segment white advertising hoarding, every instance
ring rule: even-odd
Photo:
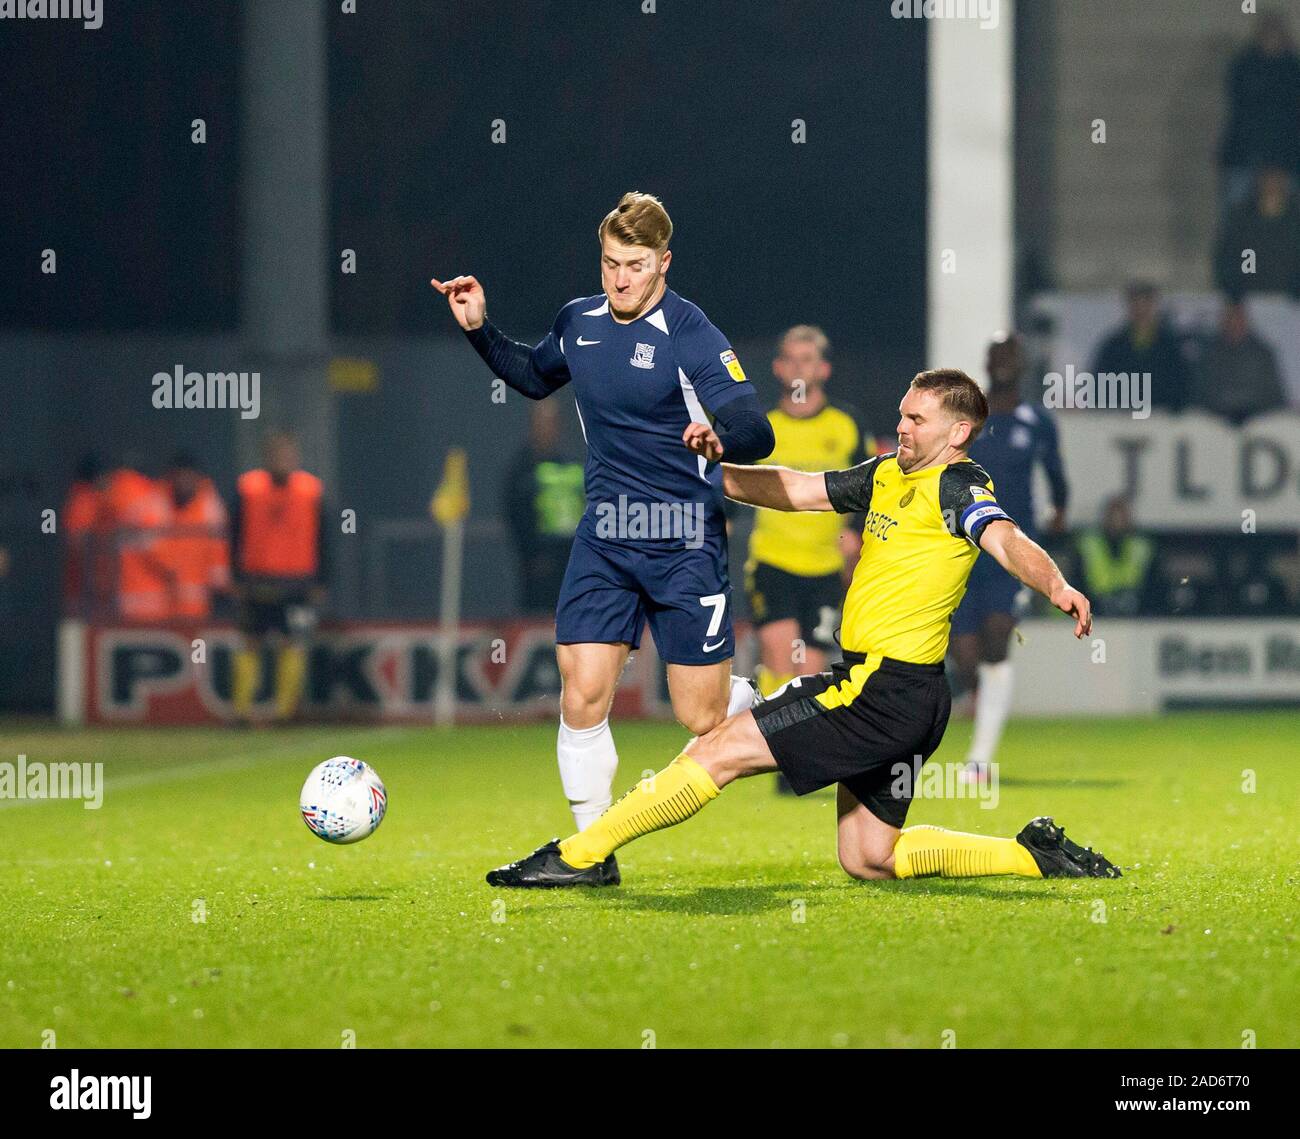
[[[1153,413],[1147,419],[1134,419],[1124,411],[1078,410],[1057,413],[1062,458],[1070,485],[1070,515],[1073,526],[1096,523],[1105,500],[1124,492],[1132,499],[1136,524],[1141,528],[1247,532],[1300,530],[1300,413],[1288,411],[1262,416],[1237,429],[1203,412]],[[1049,501],[1044,486],[1037,501]]]
[[[1069,620],[1046,618],[1022,623],[1023,643],[1013,646],[1016,681],[1012,715],[1045,716],[1150,714],[1180,708],[1293,704],[1300,710],[1300,619],[1207,619],[1097,620],[1092,637],[1076,642]]]

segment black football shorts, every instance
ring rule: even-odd
[[[780,769],[796,793],[802,795],[841,782],[879,819],[898,828],[904,823],[921,766],[940,745],[948,720],[952,700],[942,664],[913,664],[879,656],[849,653],[828,672],[798,677],[753,709],[754,717]]]
[[[806,645],[828,652],[834,652],[837,647],[835,636],[839,626],[845,588],[840,575],[806,576],[794,574],[764,563],[758,562],[747,568],[746,585],[754,623],[758,626],[789,619],[797,621],[800,637]]]
[[[256,583],[247,587],[247,595],[239,606],[237,624],[243,634],[253,637],[263,637],[273,634],[288,638],[308,637],[315,629],[318,615],[308,600],[308,586],[297,583]]]

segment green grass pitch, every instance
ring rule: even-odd
[[[853,1046],[1239,1046],[1249,1030],[1260,1048],[1300,1046],[1294,999],[1300,988],[1300,842],[1300,716],[1271,713],[1181,715],[1161,720],[1013,722],[1005,739],[1000,805],[987,811],[970,799],[915,802],[909,820],[1010,836],[1033,814],[1048,813],[1124,867],[1122,881],[936,880],[859,884],[835,864],[833,794],[778,798],[768,777],[738,783],[689,823],[621,851],[621,890],[508,894],[485,886],[484,871],[568,830],[548,725],[465,728],[316,728],[241,734],[214,730],[75,732],[10,727],[0,732],[0,759],[104,761],[108,789],[100,811],[70,802],[0,803],[0,1047],[82,1046],[340,1046],[353,1032],[356,1046]],[[330,847],[310,834],[296,812],[299,784],[314,763],[339,752],[372,762],[388,785],[391,812],[375,836],[353,847]],[[621,789],[676,755],[684,734],[670,724],[617,724]],[[955,722],[937,761],[962,759],[970,725]]]

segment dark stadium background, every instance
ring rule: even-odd
[[[428,277],[473,271],[486,283],[493,320],[518,339],[538,339],[566,300],[599,291],[595,224],[627,188],[661,195],[677,226],[670,285],[699,304],[734,341],[751,374],[772,393],[768,364],[775,334],[798,320],[822,323],[835,341],[836,396],[892,428],[892,397],[877,379],[911,374],[924,344],[925,26],[890,20],[886,6],[841,2],[764,6],[662,2],[657,16],[629,21],[616,5],[561,2],[462,6],[365,0],[364,20],[330,9],[327,149],[329,332],[335,350],[380,360],[378,391],[337,397],[337,478],[330,492],[363,520],[423,518],[445,449],[454,442],[469,448],[475,503],[496,504],[502,460],[524,437],[527,406],[514,394],[504,410],[488,402],[489,376],[456,333]],[[162,5],[121,0],[94,34],[71,34],[59,21],[13,23],[0,40],[1,183],[9,187],[0,251],[8,285],[0,294],[3,473],[10,511],[60,502],[79,454],[137,452],[150,474],[180,445],[193,450],[227,496],[239,465],[232,415],[157,411],[147,405],[148,377],[179,362],[201,370],[249,367],[242,339],[242,180],[250,93],[240,91],[246,32],[238,3]],[[14,537],[37,572],[7,586],[5,703],[50,707],[57,545],[25,532]],[[515,591],[503,537],[469,542],[467,615],[498,613]],[[399,549],[387,577],[404,614],[428,613],[434,597],[430,558]],[[333,608],[348,615],[375,615],[361,566],[343,559]],[[58,250],[58,275],[39,273],[39,249]],[[812,123],[806,145],[789,144],[792,119]],[[357,275],[339,273],[338,250],[356,250]],[[489,144],[490,121],[507,121],[507,144]],[[192,118],[206,119],[207,144],[190,143]],[[264,392],[275,384],[276,364],[262,363]],[[260,427],[295,423],[264,412]],[[484,33],[491,7],[508,13]],[[674,52],[657,48],[670,26]]]
[[[834,345],[833,399],[851,406],[868,434],[889,434],[900,383],[921,366],[954,362],[926,322],[964,307],[933,293],[940,244],[931,193],[972,204],[955,244],[979,243],[985,197],[1006,203],[1015,224],[983,250],[1012,285],[1006,305],[1030,340],[1030,386],[1049,368],[1091,366],[1100,335],[1118,327],[1126,283],[1154,279],[1193,356],[1213,340],[1226,292],[1215,242],[1231,212],[1225,155],[1278,106],[1293,165],[1300,131],[1286,132],[1284,82],[1296,55],[1263,63],[1253,40],[1262,24],[1233,5],[1046,0],[1014,4],[1009,75],[996,75],[977,33],[978,62],[932,65],[937,21],[894,18],[889,0],[754,4],[743,0],[627,2],[365,0],[359,15],[311,5],[105,0],[103,27],[87,32],[68,20],[6,20],[0,31],[0,186],[4,186],[0,305],[0,710],[49,712],[54,704],[61,542],[32,521],[62,505],[77,458],[91,451],[157,475],[175,450],[190,450],[227,499],[267,428],[294,428],[334,504],[357,510],[359,541],[341,543],[331,585],[331,616],[428,620],[436,615],[438,536],[427,509],[449,447],[468,449],[474,508],[467,528],[465,617],[509,617],[517,596],[514,558],[500,514],[505,465],[527,436],[528,401],[492,404],[488,377],[427,280],[472,271],[486,284],[491,318],[516,339],[540,338],[563,302],[598,290],[594,225],[627,188],[660,194],[678,226],[670,282],[727,333],[765,398],[776,397],[769,367],[775,336],[797,321],[823,325]],[[1294,616],[1300,591],[1295,516],[1295,419],[1207,428],[1183,417],[1142,437],[1173,435],[1198,468],[1186,477],[1169,457],[1151,460],[1134,497],[1139,527],[1157,532],[1164,596],[1144,616]],[[154,410],[149,379],[178,365],[202,371],[260,371],[263,416]],[[1118,464],[1102,459],[1142,423],[1068,414],[1062,440],[1078,454],[1074,527],[1097,524],[1097,486]],[[1295,408],[1300,372],[1294,289],[1259,308],[1262,337],[1282,356]],[[1262,432],[1259,454],[1282,456],[1279,476],[1237,494],[1247,446]],[[1011,146],[976,126],[1010,77]],[[339,357],[374,366],[361,390],[330,390],[328,364]],[[989,320],[960,331],[965,367],[978,371]],[[932,98],[941,80],[948,98],[966,82],[971,107],[946,102],[939,144]],[[1224,493],[1220,516],[1196,513],[1204,485]],[[983,180],[1010,153],[1006,195]],[[1234,652],[1235,629],[1218,626],[1213,651]],[[1258,512],[1259,534],[1240,532],[1241,505]],[[1204,586],[1179,565],[1209,559]],[[743,526],[732,547],[735,580],[744,555]],[[58,274],[40,271],[45,248],[57,251]],[[576,417],[568,413],[567,442],[580,450]],[[505,121],[506,144],[491,143],[493,120]],[[793,120],[806,122],[806,142],[791,144]],[[193,119],[205,120],[206,142],[191,142]],[[342,251],[354,251],[356,273],[340,272]]]

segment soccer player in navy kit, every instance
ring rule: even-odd
[[[1020,398],[1020,383],[1025,363],[1021,339],[1013,333],[1000,335],[989,344],[986,365],[990,380],[988,421],[970,449],[971,458],[989,472],[1002,504],[1030,538],[1037,537],[1032,487],[1034,465],[1041,464],[1048,480],[1054,510],[1050,526],[1054,533],[1064,530],[1068,488],[1059,451],[1056,427],[1043,408]],[[952,646],[958,670],[966,685],[978,684],[973,735],[963,781],[986,782],[1009,710],[1014,673],[1008,657],[1010,639],[1028,595],[1019,582],[991,559],[980,559],[972,571],[964,599],[952,619]]]
[[[528,398],[543,399],[572,381],[587,452],[585,471],[587,508],[578,528],[557,606],[557,657],[563,683],[557,751],[562,784],[580,830],[610,807],[617,755],[607,719],[618,676],[648,621],[660,657],[666,664],[673,712],[686,729],[700,736],[755,700],[750,683],[730,675],[734,649],[720,461],[751,463],[767,456],[775,445],[772,429],[728,341],[697,307],[666,288],[672,222],[658,198],[634,192],[626,194],[598,226],[603,293],[571,301],[562,308],[547,336],[533,348],[510,340],[487,321],[484,290],[472,276],[432,282],[491,371]],[[612,854],[602,867],[602,884],[617,884],[620,876]],[[716,434],[708,456],[688,449],[700,436]]]

